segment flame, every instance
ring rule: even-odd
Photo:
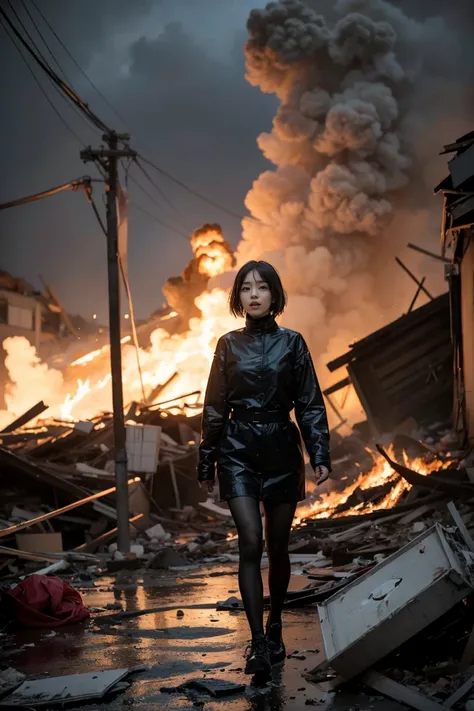
[[[175,400],[171,411],[183,410],[185,414],[195,414],[196,408],[186,406],[183,395],[198,391],[200,395],[196,404],[202,403],[210,367],[217,341],[221,334],[236,327],[235,320],[229,316],[227,306],[227,292],[218,288],[199,296],[195,301],[203,316],[191,319],[187,333],[170,335],[164,328],[155,328],[150,337],[151,345],[149,349],[140,349],[138,354],[145,392],[148,396],[158,386],[171,382],[153,399]],[[69,392],[61,406],[61,419],[87,419],[97,415],[100,410],[111,410],[110,374],[93,379],[78,379],[75,392]],[[122,349],[124,402],[142,401],[142,391],[137,366],[137,355],[134,347],[130,345]],[[94,359],[88,354],[73,364],[87,365]],[[100,349],[100,355],[104,355],[107,349]],[[98,357],[95,350],[94,358]]]
[[[217,226],[206,226],[194,232],[191,239],[191,246],[198,263],[198,269],[200,273],[210,278],[214,277],[230,269],[233,263],[233,255],[228,246],[219,227]]]
[[[403,493],[408,491],[412,488],[410,484],[394,472],[387,460],[378,454],[373,454],[374,464],[371,470],[367,473],[362,473],[344,488],[343,492],[331,492],[322,494],[310,504],[304,504],[298,507],[293,525],[298,525],[306,518],[335,518],[369,513],[373,511],[390,508],[396,505]],[[358,489],[367,490],[381,486],[390,482],[394,483],[392,487],[382,500],[375,502],[364,502],[340,512],[336,510],[348,501],[351,495]],[[427,462],[422,458],[409,458],[407,453],[403,453],[404,465],[422,475],[426,476],[435,470],[439,469],[439,461]],[[393,445],[389,449],[389,455],[394,459]]]
[[[110,350],[110,346],[111,345],[107,344],[99,349],[94,350],[79,358],[73,361],[70,365],[72,366],[83,365],[83,366],[89,363],[98,357],[106,353]],[[122,344],[129,342],[131,340],[131,336],[126,336],[121,339]]]
[[[3,342],[12,365],[9,369],[11,381],[5,392],[8,411],[0,411],[0,424],[7,424],[30,408],[31,404],[43,399],[50,406],[46,416],[72,422],[91,419],[112,409],[111,379],[108,344],[75,360],[63,371],[50,368],[39,359],[34,349],[25,338],[13,337]],[[171,412],[180,411],[188,415],[195,414],[201,405],[217,340],[222,334],[241,325],[228,312],[228,292],[221,289],[203,292],[194,300],[203,317],[190,319],[188,332],[171,335],[160,326],[151,333],[149,349],[139,349],[138,354],[145,393],[147,397],[162,385],[168,383],[148,404],[161,400],[175,400]],[[129,336],[122,338],[122,376],[125,406],[133,401],[143,402],[142,389],[137,364],[137,354]],[[191,407],[181,396],[199,391]],[[78,378],[78,368],[82,372]]]

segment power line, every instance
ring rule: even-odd
[[[7,0],[10,9],[26,36],[29,40],[38,54],[51,71],[54,71],[43,53],[29,32],[27,28],[13,6],[11,0]],[[29,15],[28,10],[24,4],[23,0],[19,0],[21,1],[24,8]],[[49,53],[49,49],[43,41]],[[60,71],[62,71],[60,67],[58,66]],[[43,39],[41,36],[40,34],[41,39]]]
[[[162,226],[182,237],[189,243],[189,235],[187,235],[171,225],[170,225],[148,211],[140,205],[133,201],[130,201],[130,205],[144,214]]]
[[[98,128],[109,133],[109,129],[103,123],[89,108],[72,89],[65,84],[54,72],[36,47],[43,60],[37,57],[33,51],[27,44],[10,21],[2,9],[0,8],[1,14],[26,48],[53,81],[85,114]],[[141,160],[149,165],[173,182],[191,194],[209,204],[213,207],[238,220],[242,221],[242,216],[236,213],[190,187],[152,162],[140,155]],[[126,125],[124,120],[83,70],[39,8],[34,0],[30,0],[40,16],[78,69],[120,120]],[[179,211],[162,190],[152,179],[144,168],[136,161],[141,170],[171,208],[179,215]],[[49,48],[27,9],[28,14],[43,42],[59,68],[64,73],[54,55]],[[18,19],[17,13],[12,9]],[[189,228],[181,222],[184,227]]]
[[[201,194],[167,172],[149,160],[148,160],[139,154],[139,158],[146,163],[173,182],[181,187],[191,194],[232,217],[239,220],[239,222],[243,219],[242,216],[220,205],[211,199]]]
[[[7,0],[10,7],[17,20],[27,37],[42,59],[51,71],[53,71],[51,66],[38,46],[12,5],[11,0]],[[28,9],[23,0],[20,0],[26,12],[30,18],[44,45],[58,67],[60,72],[62,72],[67,80],[67,77],[65,73],[49,48],[41,33],[36,26],[32,17]],[[62,91],[58,87],[56,84],[52,84],[53,87],[63,101],[65,101],[87,124],[90,129],[90,123],[84,115],[83,112],[78,110],[77,106],[70,104]],[[82,140],[81,144],[85,144]],[[73,84],[68,80],[71,85]]]
[[[90,189],[90,184],[93,182],[104,182],[99,179],[94,179],[89,176],[84,176],[64,184],[48,189],[44,191],[20,198],[6,203],[0,204],[0,210],[2,210],[40,200],[44,198],[49,197],[69,189],[75,191],[80,188]]]
[[[161,212],[162,206],[139,182],[133,175],[129,174],[128,179],[136,185],[141,191]],[[178,220],[180,225],[183,229],[187,231],[191,231],[189,227],[180,221]],[[188,235],[185,239],[189,239]]]
[[[0,16],[0,23],[3,28],[16,49],[20,55],[32,77],[43,95],[59,119],[70,133],[71,133],[81,146],[83,146],[84,142],[75,131],[74,131],[61,114],[50,98],[31,67],[28,62],[21,49],[16,43]],[[0,7],[0,14],[2,11]]]
[[[151,177],[144,167],[137,161],[134,161],[138,167],[143,173],[150,183],[157,191],[168,205],[178,216],[178,218],[176,218],[184,229],[190,229],[184,222],[181,218],[181,214],[179,210],[167,196],[161,188]]]
[[[37,33],[41,39],[48,53],[65,79],[70,85],[74,89],[73,83],[68,76],[51,49],[45,39],[26,4],[25,0],[20,0],[23,7]]]
[[[111,133],[110,129],[91,111],[86,103],[63,81],[60,78],[37,54],[28,44],[14,25],[0,5],[0,15],[7,24],[18,39],[35,61],[49,77],[64,93],[87,117],[98,128],[102,131],[109,134]]]
[[[87,201],[91,206],[95,216],[100,226],[102,231],[107,239],[107,230],[99,211],[95,202],[92,196],[92,189],[90,188],[85,190],[85,196]]]
[[[126,122],[117,111],[107,98],[94,83],[80,65],[56,32],[50,23],[36,3],[35,0],[30,0],[35,9],[63,49],[79,71],[94,89],[115,115],[123,124],[126,128]]]

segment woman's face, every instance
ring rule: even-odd
[[[251,271],[245,278],[240,291],[240,298],[243,309],[246,313],[255,318],[261,318],[267,315],[270,311],[272,300],[272,295],[269,286],[261,277],[257,271]]]

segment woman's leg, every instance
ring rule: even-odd
[[[265,501],[264,505],[265,515],[265,533],[266,545],[269,561],[269,589],[271,601],[271,608],[269,620],[269,624],[280,623],[282,610],[288,587],[291,573],[290,563],[288,550],[289,538],[296,507],[296,503],[282,503],[274,504]]]
[[[263,587],[261,573],[261,561],[263,546],[262,525],[259,505],[258,501],[250,497],[234,497],[228,501],[229,507],[236,525],[238,533],[240,559],[239,564],[239,585],[245,610],[253,638],[259,635],[263,635]]]

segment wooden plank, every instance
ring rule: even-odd
[[[419,711],[446,711],[446,706],[442,705],[426,696],[386,677],[378,672],[371,670],[363,675],[362,680],[368,686],[400,703],[405,704]]]
[[[118,528],[115,527],[92,540],[78,546],[73,550],[76,552],[90,552],[96,549],[99,545],[108,541],[118,532]],[[141,519],[144,515],[141,513],[129,519],[129,524],[133,525],[133,523]]]
[[[343,542],[348,541],[359,535],[363,531],[373,525],[373,520],[368,520],[339,533],[329,535],[329,539],[335,542]],[[403,516],[403,513],[395,513],[391,515],[388,515],[383,519],[383,523],[387,523],[393,521],[395,521]]]
[[[0,538],[13,534],[28,527],[49,519],[85,504],[115,492],[117,487],[113,487],[111,488],[91,495],[83,499],[79,500],[59,509],[43,514],[33,519],[0,530]],[[138,477],[133,479],[128,479],[128,485],[140,480]]]
[[[6,427],[0,431],[0,435],[1,434],[12,432],[26,424],[35,417],[39,416],[42,413],[50,407],[41,401],[27,411],[12,422]]]
[[[64,479],[60,476],[27,459],[12,452],[3,447],[0,447],[0,468],[11,475],[18,471],[43,485],[46,484],[66,493],[73,497],[81,498],[87,494],[87,491],[73,483]]]
[[[468,693],[469,693],[474,686],[474,674],[455,692],[445,701],[445,705],[447,708],[451,708],[459,701]]]
[[[434,508],[436,508],[436,504],[425,504],[416,509],[399,520],[399,525],[407,525],[415,521],[422,516],[427,513]]]
[[[4,555],[8,556],[21,558],[27,560],[37,561],[42,562],[55,562],[58,558],[44,554],[32,553],[10,548],[4,546],[0,546],[0,555]]]
[[[456,525],[470,551],[474,553],[474,541],[469,532],[462,518],[453,501],[448,503],[447,507]]]

